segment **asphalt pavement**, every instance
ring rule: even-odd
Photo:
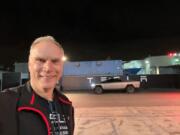
[[[101,95],[96,95],[92,93],[87,92],[79,92],[65,93],[73,102],[75,107],[75,130],[74,135],[180,135],[180,90],[164,89],[163,90],[159,89],[151,89],[151,91],[141,91],[134,94],[118,93],[107,92]]]
[[[180,106],[158,106],[152,107],[114,107],[108,108],[104,107],[90,108],[78,108],[75,110],[76,126],[75,131],[75,135],[180,135]]]

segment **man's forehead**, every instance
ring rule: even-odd
[[[38,59],[51,60],[61,60],[63,58],[64,54],[63,49],[62,49],[50,42],[50,44],[45,44],[48,42],[44,43],[42,42],[37,44],[31,49],[30,54],[30,56],[29,57],[34,59]]]
[[[54,55],[44,54],[36,53],[37,52],[33,53],[29,56],[36,59],[40,58],[38,59],[52,59],[50,60],[58,59],[62,59],[63,55]]]

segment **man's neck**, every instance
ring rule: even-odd
[[[49,101],[53,101],[53,97],[54,97],[53,93],[54,89],[39,89],[32,85],[31,86],[32,88],[35,93],[39,96]]]
[[[44,90],[45,92],[38,91],[34,90],[35,93],[41,97],[49,101],[53,101],[53,96],[54,98],[53,91],[48,90],[50,91]]]

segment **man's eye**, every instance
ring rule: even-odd
[[[58,63],[60,61],[58,60],[52,60],[53,63]]]
[[[46,61],[42,59],[37,59],[37,61],[42,63]]]

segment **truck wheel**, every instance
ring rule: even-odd
[[[97,86],[94,88],[94,92],[97,94],[101,94],[103,91],[102,87],[101,86]]]
[[[135,92],[135,88],[131,85],[128,85],[126,88],[126,92],[129,93],[134,93]]]

